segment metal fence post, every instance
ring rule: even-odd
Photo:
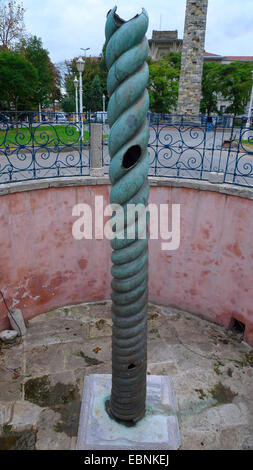
[[[102,149],[102,130],[103,126],[101,124],[97,123],[91,123],[90,126],[90,176],[104,176],[104,171],[102,157],[103,156]]]

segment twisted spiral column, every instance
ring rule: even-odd
[[[144,8],[141,14],[126,22],[117,15],[115,6],[107,15],[106,28],[106,62],[108,70],[107,88],[110,98],[108,106],[108,117],[110,128],[108,145],[111,159],[109,172],[112,185],[110,200],[111,204],[120,204],[124,210],[124,218],[122,227],[124,238],[120,238],[116,228],[115,238],[110,242],[113,249],[112,258],[112,314],[113,324],[112,347],[112,388],[110,400],[106,404],[109,415],[115,419],[128,425],[133,425],[145,415],[147,352],[148,244],[148,219],[145,208],[140,214],[135,213],[131,221],[127,216],[127,204],[148,204],[149,186],[147,178],[149,169],[149,155],[147,149],[149,137],[149,125],[147,119],[149,104],[147,88],[149,74],[146,60],[148,53],[148,43],[145,36],[148,26],[148,16]],[[130,238],[127,232],[130,224],[135,234],[134,239]]]

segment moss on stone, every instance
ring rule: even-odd
[[[25,400],[27,400],[38,405],[42,407],[49,406],[49,400],[50,382],[48,376],[45,376],[41,377],[28,380],[24,385]]]
[[[220,382],[217,382],[212,389],[208,390],[213,399],[215,399],[217,403],[216,404],[216,405],[220,405],[224,404],[231,403],[233,400],[238,394],[232,391],[229,387],[225,386]]]
[[[61,419],[56,424],[54,429],[58,432],[62,432],[72,437],[77,435],[80,409],[81,403],[79,394],[76,386],[72,384],[64,384],[59,382],[52,386],[48,376],[41,377],[32,379],[25,383],[24,387],[25,393],[25,399],[42,407],[48,407],[61,415]]]
[[[32,428],[28,430],[23,431],[19,431],[12,430],[12,426],[8,425],[4,425],[3,433],[0,437],[0,450],[35,450],[37,430]]]

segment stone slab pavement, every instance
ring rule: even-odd
[[[111,305],[109,301],[64,307],[38,316],[28,322],[27,335],[10,345],[0,344],[0,449],[75,450],[84,377],[90,374],[111,374]],[[236,334],[217,325],[185,312],[149,304],[148,316],[148,374],[157,375],[169,375],[172,379],[176,396],[181,437],[181,449],[253,449],[253,350]]]

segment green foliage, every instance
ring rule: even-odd
[[[235,62],[223,66],[220,73],[220,78],[222,86],[222,94],[227,100],[231,102],[226,111],[227,112],[236,115],[244,113],[244,110],[249,100],[252,84],[252,79],[251,75],[252,65],[246,62]]]
[[[95,59],[93,58],[84,58],[85,64],[84,71],[82,75],[83,81],[83,101],[84,107],[87,111],[92,110],[102,110],[102,96],[104,92],[107,102],[107,89],[106,85],[107,75],[107,70],[104,57],[101,53],[101,56]],[[64,111],[70,110],[71,111],[75,111],[75,96],[74,81],[75,75],[79,80],[79,74],[76,65],[77,57],[71,63],[67,63],[68,72],[65,79],[65,87],[67,92],[67,96],[63,98],[61,103]],[[98,90],[99,95],[97,104],[94,104],[94,99],[91,104],[90,94],[92,94],[92,83],[96,76],[99,78],[100,86]],[[99,105],[97,109],[94,108]]]
[[[214,62],[204,62],[203,66],[202,85],[202,97],[200,107],[200,111],[205,114],[206,112],[209,116],[212,112],[217,114],[218,110],[217,106],[218,100],[218,93],[221,91],[219,78],[222,65]]]
[[[63,111],[67,113],[72,112],[76,112],[76,106],[75,101],[72,95],[70,96],[68,95],[64,97],[63,98],[61,101],[61,107]]]
[[[37,69],[39,81],[35,98],[35,104],[41,104],[42,106],[46,106],[53,101],[61,98],[60,87],[60,77],[55,67],[50,60],[48,51],[42,47],[42,40],[34,36],[26,40],[23,40],[16,49],[26,59]]]
[[[178,70],[182,69],[181,68],[181,53],[179,52],[169,52],[163,56],[163,59],[167,61],[171,67],[173,67]]]
[[[99,76],[97,75],[96,75],[89,86],[85,95],[85,106],[87,110],[96,111],[98,111],[102,109],[102,97],[103,93]]]
[[[174,54],[170,54],[165,55],[162,60],[153,62],[149,58],[148,62],[149,66],[149,74],[150,74],[148,87],[150,96],[150,108],[152,112],[163,113],[170,113],[176,105],[177,101],[180,69],[178,65],[179,61],[178,57]]]
[[[251,75],[252,65],[247,62],[233,62],[230,64],[220,64],[212,62],[208,63],[204,63],[203,70],[202,89],[201,112],[206,112],[209,114],[212,112],[218,112],[217,105],[218,97],[219,95],[231,103],[226,109],[226,113],[230,113],[236,115],[244,113],[247,104],[249,100],[252,83]]]
[[[0,87],[1,91],[0,100],[1,109],[9,109],[12,105],[17,110],[31,109],[33,105],[38,85],[38,73],[35,67],[29,62],[18,54],[7,52],[0,52]]]

